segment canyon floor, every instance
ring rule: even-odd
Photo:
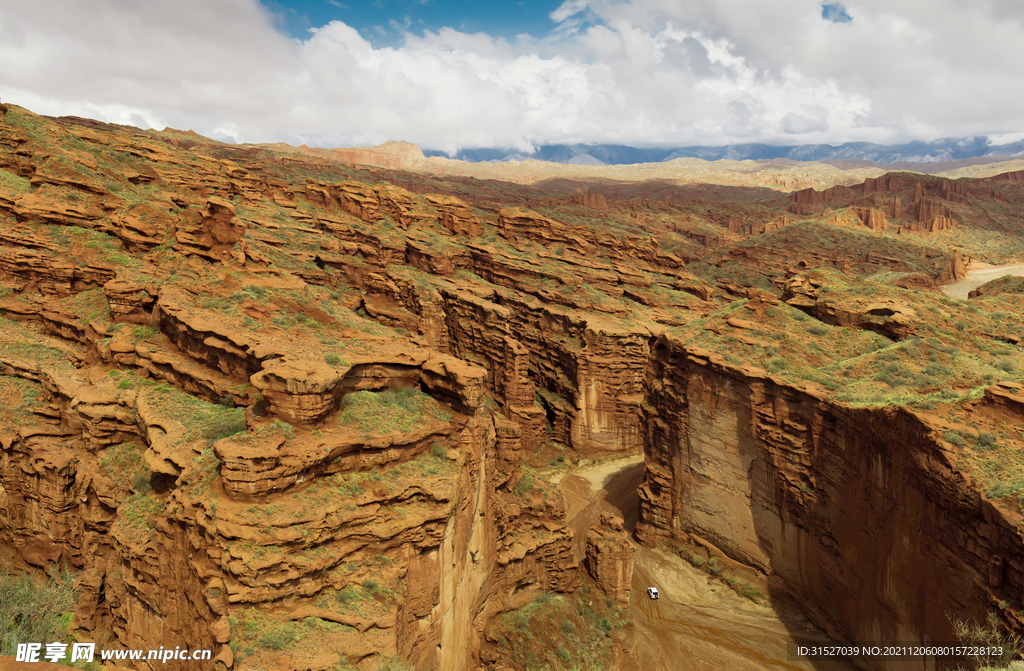
[[[758,604],[738,595],[721,579],[709,576],[666,548],[647,549],[632,540],[635,556],[629,608],[633,627],[622,640],[619,668],[625,671],[674,671],[683,667],[679,660],[686,660],[685,668],[710,671],[724,669],[750,670],[775,669],[841,671],[856,669],[850,664],[788,659],[787,645],[792,641],[830,643],[829,637],[812,626],[797,604],[780,600],[773,604]],[[578,539],[597,521],[601,512],[622,516],[630,532],[638,522],[639,500],[636,493],[644,472],[642,455],[582,466],[558,480],[567,502],[567,523]],[[652,585],[660,590],[660,599],[651,601],[645,591]]]
[[[967,176],[772,164],[693,166],[693,174],[634,171],[624,178],[580,168],[474,167],[408,160],[409,147],[377,152],[227,145],[188,132],[144,130],[74,117],[52,118],[0,104],[0,567],[9,597],[0,606],[13,613],[0,654],[28,635],[121,648],[210,649],[213,661],[175,662],[175,668],[250,671],[637,669],[844,669],[787,658],[787,640],[950,641],[955,620],[987,621],[1003,632],[1024,632],[1024,279],[1005,275],[974,286],[971,271],[1024,264],[1024,172],[1009,164]],[[943,293],[964,280],[973,282],[962,300]]]

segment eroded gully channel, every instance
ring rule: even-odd
[[[758,671],[765,670],[852,671],[857,668],[849,663],[788,659],[788,645],[797,635],[801,641],[831,642],[826,635],[815,629],[795,604],[782,602],[761,606],[741,597],[723,583],[664,549],[647,549],[631,538],[635,557],[629,613],[634,625],[622,643],[623,653],[618,663],[621,671],[678,671],[685,668],[700,671]],[[574,536],[573,549],[579,561],[584,557],[586,533],[604,511],[622,516],[630,533],[637,523],[639,507],[638,489],[645,469],[642,454],[578,469],[564,476],[558,483],[566,499],[567,517]],[[646,587],[657,586],[662,594],[657,602],[647,598]]]
[[[1004,276],[1024,276],[1024,264],[1015,264],[1000,266],[993,266],[975,263],[968,272],[967,277],[956,282],[938,287],[943,293],[951,298],[964,300],[968,299],[969,292],[985,283]]]

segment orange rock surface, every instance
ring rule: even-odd
[[[632,193],[619,183],[539,187],[406,170],[419,159],[409,145],[346,153],[218,144],[193,133],[145,131],[74,118],[50,119],[9,104],[0,110],[0,543],[4,564],[36,573],[61,564],[80,576],[74,636],[124,648],[208,647],[220,668],[293,670],[372,666],[395,654],[421,669],[498,668],[500,641],[487,639],[492,624],[544,593],[598,588],[628,605],[632,559],[627,538],[612,520],[586,535],[586,564],[579,566],[556,477],[583,460],[644,452],[638,537],[648,544],[700,537],[786,593],[837,639],[947,640],[943,605],[974,616],[1021,596],[1024,543],[1016,466],[998,458],[1024,446],[1019,426],[1022,311],[1011,302],[980,298],[968,310],[935,292],[936,285],[965,276],[968,262],[1012,254],[1024,207],[1024,185],[1017,176],[956,180],[899,173],[784,197],[767,189],[664,185]],[[1024,627],[1016,607],[999,609],[1006,628]]]

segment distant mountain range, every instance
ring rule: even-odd
[[[543,145],[530,155],[493,148],[466,149],[453,156],[434,150],[423,150],[425,157],[438,156],[473,162],[498,162],[536,160],[567,164],[615,165],[662,162],[680,158],[695,158],[707,160],[770,160],[819,161],[858,160],[884,164],[901,163],[935,163],[993,156],[1013,157],[1024,156],[1024,141],[994,146],[984,137],[967,139],[954,139],[893,145],[882,145],[863,142],[847,143],[835,146],[825,144],[786,146],[774,146],[763,144],[740,144],[714,147],[708,146],[696,146],[675,148],[639,148],[621,145]]]

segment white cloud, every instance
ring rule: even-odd
[[[4,3],[0,10],[0,97],[42,113],[89,116],[132,125],[171,126],[246,142],[279,141],[337,147],[403,138],[431,148],[510,146],[524,152],[541,143],[588,141],[645,145],[719,144],[729,142],[796,142],[895,141],[992,134],[1015,135],[1024,130],[1024,4],[1011,0],[965,3],[954,0],[852,0],[842,4],[852,21],[836,23],[823,19],[819,0],[566,0],[551,14],[553,33],[545,39],[521,35],[512,41],[447,28],[418,35],[406,32],[399,48],[375,48],[351,27],[337,21],[314,30],[305,41],[291,40],[276,31],[271,15],[253,0],[190,0],[158,2],[52,0],[45,3]]]
[[[565,0],[558,8],[549,14],[549,18],[556,23],[561,23],[582,12],[588,7],[588,0]]]

